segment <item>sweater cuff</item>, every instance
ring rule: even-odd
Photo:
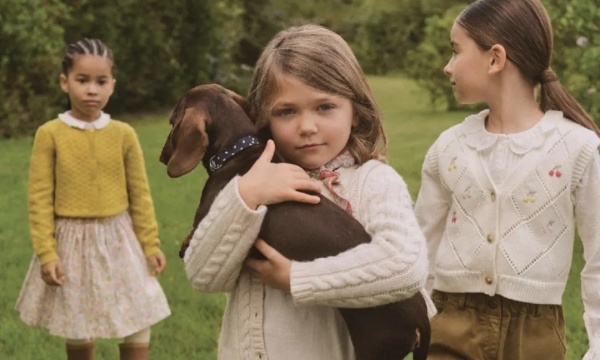
[[[312,282],[314,279],[311,273],[309,264],[305,262],[292,261],[290,273],[295,276],[290,276],[290,290],[294,303],[298,305],[312,303],[316,298],[315,296],[316,290]],[[323,291],[323,288],[319,289]]]
[[[56,251],[49,251],[49,252],[42,254],[38,256],[40,263],[40,265],[43,265],[52,261],[54,261],[59,260],[58,253],[57,255]]]
[[[145,257],[147,258],[160,252],[161,252],[160,246],[158,242],[156,244],[145,246],[143,250],[144,252]]]

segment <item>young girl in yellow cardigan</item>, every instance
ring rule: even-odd
[[[167,262],[160,248],[156,221],[141,148],[132,126],[110,118],[103,110],[113,92],[114,86],[112,51],[98,39],[85,39],[69,45],[63,61],[59,84],[69,98],[70,110],[41,126],[35,136],[30,167],[28,193],[30,228],[35,253],[16,305],[22,320],[29,325],[46,328],[50,333],[66,338],[67,359],[93,359],[94,338],[125,338],[120,347],[120,359],[148,359],[150,327],[171,314],[164,292],[155,276],[164,270]]]

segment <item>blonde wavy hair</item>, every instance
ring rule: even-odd
[[[280,32],[268,43],[257,62],[249,91],[250,114],[258,130],[267,130],[273,102],[278,90],[281,76],[293,76],[309,86],[323,92],[343,97],[352,101],[354,114],[358,120],[358,125],[352,128],[347,148],[357,163],[361,164],[371,159],[385,160],[387,140],[383,127],[383,118],[362,70],[350,47],[342,37],[334,32],[318,25],[305,25],[286,29]]]

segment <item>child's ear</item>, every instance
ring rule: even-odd
[[[114,92],[116,81],[117,80],[113,78],[111,84],[112,88],[111,88],[109,96],[113,96],[112,95]]]
[[[507,57],[505,48],[502,45],[496,44],[490,48],[489,71],[487,72],[491,75],[492,74],[496,74],[504,69],[506,65]]]
[[[69,93],[67,76],[63,74],[61,74],[60,77],[60,84],[62,91],[68,94]]]

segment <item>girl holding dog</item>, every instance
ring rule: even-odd
[[[150,327],[170,315],[168,303],[156,276],[164,270],[167,262],[160,248],[156,221],[141,148],[132,126],[113,119],[102,111],[113,92],[114,86],[112,51],[98,39],[84,39],[69,45],[63,60],[60,87],[69,97],[70,110],[39,127],[34,140],[30,167],[28,193],[30,228],[35,253],[16,305],[22,320],[29,325],[46,328],[51,333],[65,338],[67,358],[75,360],[94,359],[94,338],[125,338],[120,347],[121,359],[148,359]]]
[[[219,342],[219,359],[322,359],[345,360],[354,358],[352,346],[345,324],[335,307],[371,307],[407,298],[424,288],[427,272],[427,257],[424,239],[412,210],[412,202],[404,180],[384,161],[386,141],[380,112],[362,71],[348,44],[337,34],[314,24],[288,29],[277,34],[267,45],[258,61],[250,89],[251,116],[258,127],[268,132],[271,138],[262,156],[246,174],[234,178],[220,193],[194,234],[184,258],[187,275],[194,287],[202,291],[226,291],[228,296]],[[300,190],[317,191],[336,202],[361,222],[372,237],[372,241],[335,256],[307,262],[290,261],[264,242],[256,239],[268,205],[285,201],[318,202],[318,197],[306,194]],[[253,244],[267,260],[245,259]],[[276,147],[286,160],[285,164],[270,163]],[[427,295],[431,315],[435,310]]]
[[[586,264],[581,274],[582,294],[585,310],[584,316],[590,347],[584,359],[600,359],[600,224],[600,182],[599,129],[581,107],[565,90],[550,67],[553,44],[552,29],[548,14],[539,0],[479,0],[467,7],[457,18],[450,33],[453,55],[444,70],[451,80],[456,100],[464,104],[484,102],[489,108],[442,133],[427,153],[423,167],[422,184],[416,206],[417,216],[428,241],[433,297],[440,314],[432,319],[432,338],[429,359],[564,359],[566,350],[565,325],[561,303],[572,259],[576,224],[583,243]]]

